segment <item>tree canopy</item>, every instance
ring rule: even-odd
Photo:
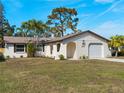
[[[71,29],[73,32],[77,32],[77,27],[79,19],[75,16],[77,16],[77,11],[75,9],[63,7],[53,9],[51,15],[48,16],[48,21],[46,22],[44,22],[40,20],[33,19],[23,22],[22,22],[21,26],[17,28],[16,27],[15,25],[10,26],[9,21],[5,19],[4,12],[4,8],[2,3],[0,1],[0,25],[1,23],[0,28],[0,36],[2,41],[3,39],[3,35],[10,36],[12,36],[14,34],[16,36],[21,36],[25,37],[28,36],[35,37],[33,36],[42,37],[50,37],[53,33],[55,37],[60,37],[64,36],[64,35],[67,30],[67,29]],[[15,29],[16,28],[16,32]]]
[[[16,32],[15,36],[28,36],[35,37],[33,36],[43,37],[47,37],[48,36],[48,32],[47,34],[49,27],[47,26],[48,25],[43,22],[39,20],[31,19],[33,20],[29,20],[25,22],[22,22],[21,27],[19,28],[17,28],[17,32]]]
[[[52,32],[56,35],[60,36],[64,36],[64,31],[65,33],[67,29],[71,29],[72,31],[77,32],[76,28],[79,20],[76,16],[77,16],[77,11],[74,9],[63,7],[59,7],[61,8],[57,8],[53,9],[51,15],[48,16],[48,19],[47,24],[49,24],[50,25],[53,30],[54,28],[54,32]],[[52,29],[51,31],[53,31]]]
[[[124,46],[124,36],[122,35],[115,35],[117,36],[113,36],[110,38],[109,47],[110,47],[116,51],[116,56],[118,56],[118,52],[121,51],[121,46]]]
[[[0,44],[3,45],[4,41],[3,42],[3,37],[4,35],[8,36],[12,36],[14,32],[15,28],[15,25],[11,26],[10,25],[4,14],[5,14],[4,7],[1,1],[0,2]]]
[[[16,25],[9,26],[11,25],[9,24],[8,20],[5,20],[3,24],[3,35],[6,36],[13,36],[16,26]]]
[[[4,7],[1,1],[0,2],[0,44],[3,43],[3,29],[4,17],[5,19],[4,14]]]

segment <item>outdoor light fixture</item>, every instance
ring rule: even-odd
[[[83,48],[86,44],[84,39],[82,42],[82,46]]]

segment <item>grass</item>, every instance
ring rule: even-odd
[[[7,62],[0,63],[0,93],[124,93],[124,63],[118,63],[94,60],[71,61],[67,60],[61,61],[56,61],[51,59],[41,58],[24,58],[20,59],[13,59],[7,60]]]

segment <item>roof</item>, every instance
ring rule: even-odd
[[[36,42],[37,41],[41,41],[39,42],[44,41],[52,40],[49,38],[42,38],[28,37],[16,37],[8,36],[4,36],[4,39],[5,43],[18,43],[16,44],[21,43],[28,43],[30,41]]]
[[[39,41],[41,41],[39,42],[43,41],[47,43],[61,42],[62,41],[66,39],[67,39],[80,35],[87,33],[90,33],[98,37],[103,39],[104,40],[109,41],[109,40],[91,31],[87,30],[88,31],[74,33],[74,34],[67,35],[63,37],[49,38],[37,38],[39,39],[32,37],[14,37],[4,36],[4,41],[7,43],[28,43],[30,40],[34,42]]]
[[[81,32],[79,32],[68,35],[67,35],[63,37],[62,37],[58,38],[60,37],[56,38],[52,39],[53,40],[48,41],[48,43],[57,42],[63,41],[63,40],[74,37],[80,35],[87,33],[90,33],[98,37],[104,39],[102,40],[110,41],[108,39],[104,37],[93,32],[89,30]]]

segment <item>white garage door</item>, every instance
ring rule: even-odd
[[[89,49],[89,58],[101,58],[103,53],[101,52],[103,52],[102,49],[102,44],[100,43],[92,43],[94,44],[90,44]]]

